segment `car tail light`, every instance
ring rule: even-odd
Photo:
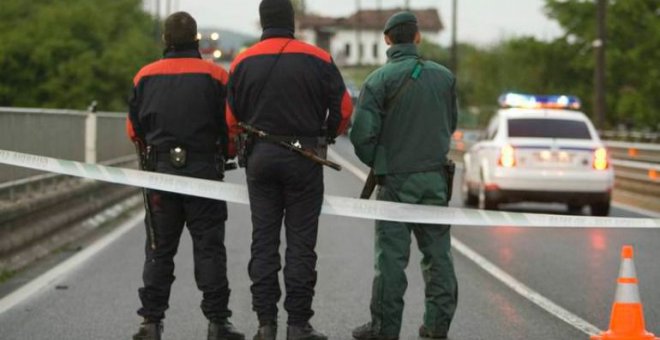
[[[499,165],[505,167],[510,168],[515,166],[516,165],[515,156],[515,149],[510,145],[506,145],[504,146],[503,146],[500,152]]]
[[[593,168],[597,170],[604,170],[608,168],[609,166],[607,151],[605,148],[598,148],[594,153],[594,155]]]

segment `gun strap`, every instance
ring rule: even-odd
[[[403,85],[400,86],[392,97],[388,100],[386,100],[384,107],[387,111],[392,105],[394,103],[400,99],[401,95],[406,92],[407,88],[413,83],[413,81],[418,79],[421,73],[422,68],[424,63],[422,59],[418,57],[416,63],[411,72],[410,77],[406,78],[406,80]]]
[[[407,77],[403,85],[401,85],[390,99],[385,101],[384,108],[387,111],[392,105],[394,103],[400,99],[402,94],[406,92],[406,91],[414,81],[418,79],[421,73],[424,63],[422,58],[418,57],[409,77]],[[386,120],[387,115],[383,115],[382,120],[381,129],[381,133],[384,130],[387,119]],[[377,145],[380,145],[381,141],[381,134],[380,132],[377,141]]]
[[[261,97],[261,95],[266,86],[268,85],[271,78],[273,72],[286,48],[294,39],[289,39],[281,48],[278,53],[275,60],[269,69],[267,74],[263,81],[261,86],[257,92],[257,96],[255,97],[258,101]],[[249,124],[252,125],[254,124],[259,115],[258,113],[251,118]]]

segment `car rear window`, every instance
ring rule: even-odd
[[[509,137],[540,138],[553,138],[576,139],[592,139],[587,125],[584,121],[557,119],[510,119],[508,122],[508,133]]]

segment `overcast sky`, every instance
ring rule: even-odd
[[[458,0],[458,40],[483,45],[495,43],[503,38],[524,35],[533,35],[542,39],[551,39],[561,34],[560,28],[544,16],[543,9],[544,0]],[[260,33],[258,22],[258,6],[261,0],[171,0],[173,9],[188,11],[197,19],[199,27],[212,27],[225,28],[256,35]],[[327,16],[347,16],[356,11],[356,0],[306,0],[310,11]],[[412,8],[424,8],[435,7],[439,8],[441,17],[446,28],[442,35],[441,44],[448,44],[450,40],[451,16],[451,0],[410,0]],[[382,0],[383,8],[402,7],[406,0]],[[361,0],[362,8],[375,8],[378,0]],[[145,5],[153,9],[156,0],[145,0]],[[167,0],[160,0],[164,11]]]

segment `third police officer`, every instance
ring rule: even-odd
[[[433,62],[422,60],[416,46],[421,40],[416,17],[410,12],[399,12],[387,21],[384,31],[386,43],[392,47],[387,51],[388,63],[369,76],[363,87],[350,137],[360,160],[372,168],[380,185],[377,200],[417,204],[447,206],[453,170],[447,159],[451,136],[456,127],[457,115],[455,78],[448,69]],[[403,298],[407,285],[405,270],[410,253],[411,233],[415,235],[419,248],[423,255],[421,266],[425,284],[425,312],[419,335],[424,338],[445,339],[457,305],[457,284],[450,249],[450,227],[446,225],[425,225],[386,221],[376,221],[376,243],[375,274],[370,308],[372,321],[354,330],[353,337],[362,340],[394,340],[399,338],[403,307]]]

